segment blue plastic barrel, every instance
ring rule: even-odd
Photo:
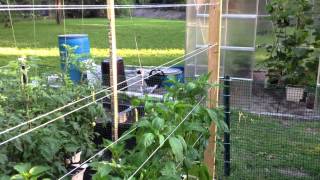
[[[74,52],[77,55],[82,56],[77,59],[79,61],[86,61],[90,54],[90,44],[89,39],[87,34],[67,34],[65,35],[59,35],[58,37],[60,54],[61,62],[61,69],[63,70],[65,69],[66,53],[67,55],[64,45],[67,45],[71,47],[77,47]],[[69,74],[70,78],[74,83],[78,83],[81,79],[81,73],[79,69],[74,65],[70,65]]]
[[[185,81],[185,75],[184,77],[185,70],[184,66],[174,66],[173,68],[179,69],[182,73],[177,75],[177,78],[180,83],[184,83]]]
[[[178,82],[183,83],[184,79],[183,72],[180,68],[162,68],[161,70],[164,74],[165,75],[165,79],[163,83],[161,84],[164,86],[170,87],[174,84],[167,82],[166,81],[171,78],[175,78]]]

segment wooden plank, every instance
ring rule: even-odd
[[[210,2],[211,6],[209,12],[209,41],[210,45],[215,45],[208,50],[208,70],[211,74],[209,81],[212,83],[219,83],[220,71],[220,53],[221,31],[221,20],[222,0],[211,0]],[[217,128],[215,124],[211,124],[210,131],[211,135],[209,139],[209,143],[207,148],[204,154],[204,162],[207,166],[209,170],[210,174],[214,179],[216,176],[215,160],[216,152],[216,143],[217,137],[216,139]],[[216,108],[218,105],[219,92],[219,88],[214,88],[209,91],[209,97],[208,108]]]
[[[112,88],[111,109],[113,113],[114,124],[113,129],[113,140],[117,140],[119,136],[118,135],[118,126],[119,122],[118,113],[118,95],[117,90],[118,92],[117,81],[117,53],[116,40],[115,19],[114,4],[114,0],[107,0],[107,4],[109,5],[107,12],[108,12],[109,28],[109,39],[110,59],[110,85]]]

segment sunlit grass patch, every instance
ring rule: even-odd
[[[126,65],[140,65],[140,61],[143,66],[156,66],[167,62],[184,55],[184,50],[182,49],[129,49],[118,49],[117,52],[118,56],[123,58]],[[18,57],[23,56],[29,56],[36,57],[40,59],[39,64],[50,68],[54,71],[59,70],[60,66],[59,48],[20,48],[0,47],[0,66],[3,66],[7,64],[11,61],[16,61]],[[98,64],[109,56],[109,50],[100,48],[91,48],[91,56],[96,62]],[[177,63],[183,59],[180,59],[173,62],[173,63]],[[179,64],[183,64],[182,62]]]
[[[144,57],[163,57],[167,56],[169,57],[176,56],[180,56],[184,54],[184,50],[182,49],[129,49],[118,49],[117,52],[118,56],[125,57],[134,57],[134,56],[138,57],[138,55],[143,58]],[[0,47],[0,56],[27,56],[48,57],[58,57],[59,55],[59,49],[57,48],[20,48]],[[109,51],[106,47],[106,49],[98,48],[91,48],[91,55],[94,57],[105,57],[109,56]]]

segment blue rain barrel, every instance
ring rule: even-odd
[[[165,75],[165,79],[162,85],[165,86],[171,87],[172,85],[172,83],[169,83],[165,81],[169,79],[170,78],[175,78],[178,82],[183,83],[184,79],[183,75],[183,71],[179,68],[161,68],[161,70],[164,74]]]
[[[61,62],[61,69],[63,70],[65,69],[66,51],[64,45],[67,45],[71,47],[77,47],[74,52],[77,55],[82,56],[78,58],[78,61],[83,61],[87,60],[90,54],[90,44],[89,39],[87,34],[67,34],[65,35],[59,35],[58,38],[59,43],[59,47]],[[81,77],[81,73],[79,69],[74,65],[70,65],[69,74],[70,78],[74,83],[78,83],[80,81]]]
[[[175,66],[172,68],[179,69],[182,73],[177,75],[176,77],[180,83],[184,83],[185,79],[184,72],[185,74],[185,70],[184,66]]]

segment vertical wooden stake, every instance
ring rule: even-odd
[[[220,71],[220,52],[221,30],[221,15],[222,5],[221,0],[211,0],[210,2],[209,19],[208,24],[209,22],[209,41],[210,45],[215,45],[208,50],[208,70],[211,74],[209,81],[212,83],[219,83]],[[204,162],[207,166],[212,177],[215,178],[216,174],[215,173],[215,167],[216,145],[216,139],[217,128],[215,124],[212,124],[210,128],[211,137],[209,139],[209,143],[207,148],[204,153]],[[216,108],[218,105],[219,92],[219,88],[214,88],[209,91],[209,99],[208,108]]]
[[[113,127],[113,140],[117,140],[119,136],[118,135],[118,125],[119,121],[118,114],[118,103],[117,80],[117,58],[116,39],[115,22],[114,1],[115,0],[107,0],[107,4],[109,5],[107,12],[108,12],[109,28],[109,34],[110,64],[110,86],[112,87],[112,91],[111,106],[111,111],[113,111],[114,126]]]

